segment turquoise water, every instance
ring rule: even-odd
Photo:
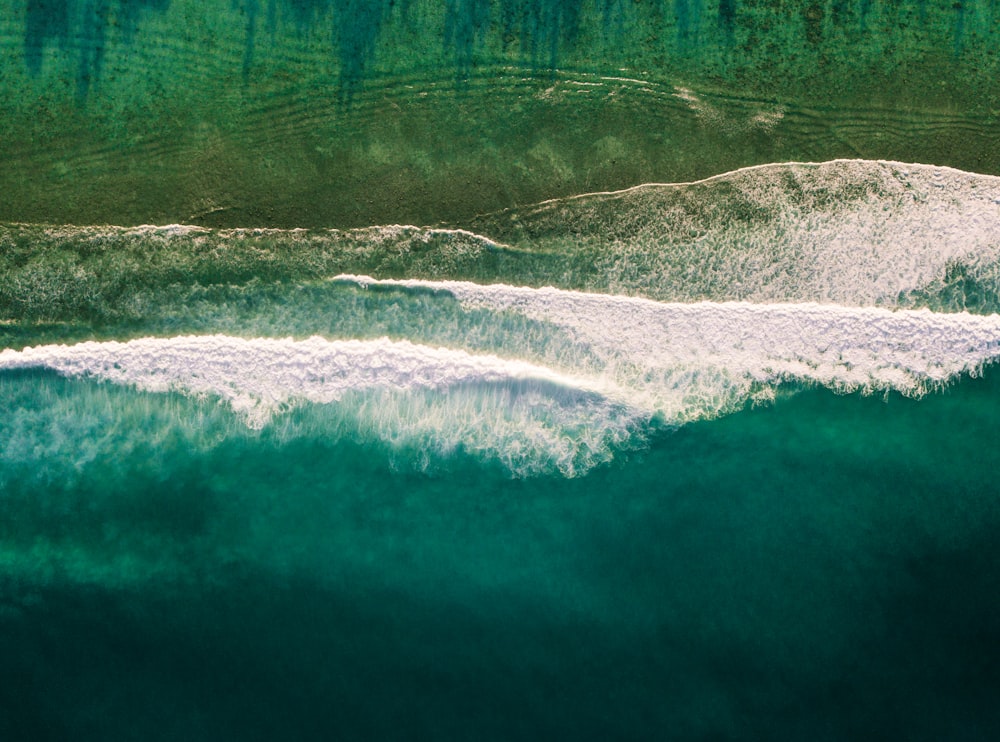
[[[775,165],[690,184],[558,200],[445,228],[376,227],[352,231],[213,230],[174,226],[135,228],[4,225],[0,375],[0,736],[6,739],[613,738],[748,739],[991,739],[1000,727],[995,649],[1000,636],[997,544],[1000,398],[999,179],[935,167],[845,160],[820,166]]]

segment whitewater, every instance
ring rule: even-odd
[[[67,375],[123,384],[145,392],[177,391],[223,401],[252,428],[263,428],[275,417],[300,404],[338,405],[338,415],[352,420],[354,429],[405,448],[428,445],[440,456],[461,448],[505,463],[517,476],[553,472],[576,476],[613,457],[614,451],[642,439],[649,429],[708,419],[771,399],[780,386],[818,384],[839,392],[896,392],[917,397],[962,374],[977,374],[1000,353],[1000,317],[808,304],[672,303],[559,290],[449,282],[377,280],[358,276],[339,276],[325,284],[328,291],[384,289],[398,292],[397,308],[405,306],[408,293],[429,292],[441,302],[456,301],[473,319],[445,338],[454,347],[435,347],[405,339],[243,338],[224,335],[184,336],[41,346],[0,352],[0,370],[45,368]],[[470,333],[489,349],[517,351],[511,358],[460,347]],[[523,324],[508,321],[513,314],[539,323],[532,338],[519,337]],[[427,313],[424,295],[410,311]]]

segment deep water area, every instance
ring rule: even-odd
[[[70,473],[58,472],[60,451],[37,452],[17,485],[5,484],[2,629],[4,734],[7,739],[110,738],[260,739],[325,737],[514,738],[567,734],[584,739],[660,737],[745,739],[984,738],[997,728],[995,667],[990,659],[998,639],[996,546],[997,376],[994,371],[918,401],[801,390],[772,404],[656,435],[646,449],[599,467],[585,477],[516,479],[463,453],[431,472],[413,471],[405,460],[390,467],[385,447],[308,435],[285,441],[267,433],[220,437],[216,408],[185,400],[150,400],[133,391],[107,391],[116,410],[142,418],[134,440],[108,439]],[[5,401],[20,387],[19,405],[99,394],[92,384],[36,374],[5,377]]]

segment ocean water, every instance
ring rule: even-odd
[[[1000,85],[1000,4],[995,0],[635,0],[0,0],[0,740],[668,740],[994,740],[1000,738],[1000,496]]]
[[[838,159],[822,164],[774,163],[697,181],[561,198],[438,227],[376,226],[353,229],[216,229],[195,226],[85,227],[10,223],[0,227],[0,654],[0,738],[14,739],[993,739],[999,730],[1000,554],[997,473],[1000,468],[1000,179],[939,166]]]

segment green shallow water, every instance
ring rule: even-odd
[[[944,164],[984,173],[1000,173],[997,45],[1000,16],[993,0],[941,4],[922,0],[811,0],[800,2],[749,0],[370,0],[1,0],[0,5],[0,91],[7,102],[0,148],[0,220],[81,224],[198,223],[223,226],[346,226],[465,219],[486,211],[581,192],[694,179],[765,162],[861,157]]]
[[[924,398],[839,396],[820,388],[779,395],[777,402],[654,436],[649,445],[574,479],[547,477],[511,480],[509,473],[459,453],[428,471],[376,444],[234,429],[215,403],[145,394],[37,372],[4,373],[4,438],[35,441],[2,461],[2,562],[0,728],[6,739],[179,739],[254,739],[330,737],[522,738],[552,735],[586,738],[988,738],[1000,725],[994,702],[999,683],[990,658],[998,638],[996,529],[1000,523],[996,489],[1000,378],[991,370]]]

